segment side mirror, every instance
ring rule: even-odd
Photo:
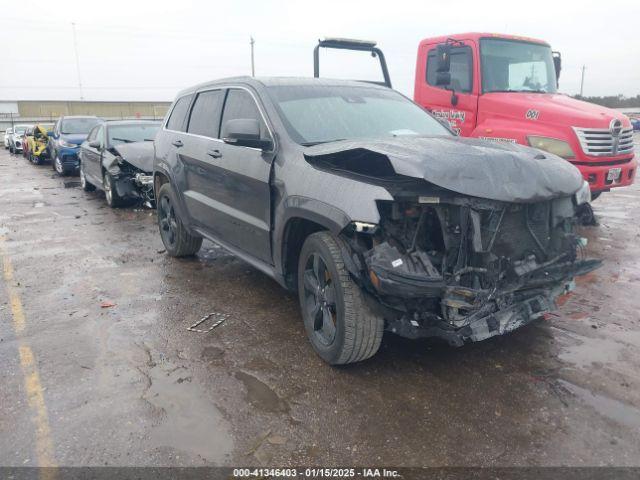
[[[560,52],[554,51],[553,53],[552,51],[554,67],[556,76],[556,79],[558,83],[558,81],[560,76],[562,65],[562,61]]]
[[[437,72],[440,73],[450,72],[450,67],[451,45],[447,43],[438,44],[436,48],[437,62]]]
[[[101,145],[100,141],[96,140],[89,142],[88,145],[89,147],[97,149],[100,149]]]
[[[450,72],[437,72],[436,75],[436,85],[439,86],[449,86],[451,83],[451,76]]]
[[[235,145],[261,149],[266,150],[272,148],[272,142],[261,138],[260,133],[260,125],[258,121],[254,119],[232,119],[224,122],[221,134],[222,138],[225,143]]]

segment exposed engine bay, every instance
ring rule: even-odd
[[[458,196],[442,191],[436,195],[422,195],[412,198],[400,198],[395,202],[380,202],[381,221],[379,225],[354,224],[343,236],[350,247],[361,285],[379,301],[383,308],[388,330],[412,338],[437,336],[458,347],[468,341],[478,341],[511,331],[542,316],[555,308],[555,298],[573,289],[573,277],[591,271],[600,265],[600,261],[584,259],[582,254],[583,240],[574,234],[574,201],[572,197],[564,197],[542,202],[520,204]]]
[[[109,149],[112,154],[111,162],[104,166],[114,179],[114,185],[120,197],[135,200],[139,200],[147,207],[155,207],[152,170],[153,152],[151,142],[140,142],[128,144],[118,145]]]

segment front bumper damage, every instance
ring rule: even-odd
[[[142,201],[145,205],[151,208],[155,205],[155,200],[153,186],[153,175],[140,170],[123,160],[118,161],[108,167],[108,171],[111,175],[114,181],[114,186],[119,196],[123,198]]]
[[[601,261],[582,258],[583,241],[573,233],[575,203],[571,197],[528,204],[501,202],[452,195],[448,197],[421,196],[405,198],[387,205],[379,205],[381,220],[380,225],[350,225],[343,232],[345,262],[355,280],[368,295],[371,305],[384,317],[387,330],[408,338],[437,337],[456,347],[511,332],[542,317],[556,308],[556,298],[573,290],[575,277],[597,269]]]

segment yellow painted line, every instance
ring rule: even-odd
[[[28,403],[32,411],[35,430],[35,451],[39,467],[48,467],[40,471],[40,478],[51,479],[56,478],[56,471],[50,467],[56,467],[54,450],[47,410],[39,375],[36,361],[32,350],[28,344],[22,337],[26,324],[26,320],[21,300],[18,292],[14,285],[15,281],[11,260],[6,251],[4,244],[4,237],[0,237],[0,255],[3,265],[3,275],[9,298],[14,330],[18,341],[20,363],[24,379],[24,385],[27,396]]]

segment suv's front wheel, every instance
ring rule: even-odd
[[[301,251],[298,268],[298,292],[305,328],[312,345],[319,356],[330,364],[338,365],[362,361],[374,355],[380,347],[383,334],[384,319],[371,311],[365,301],[363,293],[350,277],[344,265],[340,249],[335,238],[329,232],[319,232],[308,236]]]
[[[201,236],[192,235],[185,227],[179,217],[176,206],[175,195],[170,183],[166,183],[159,189],[156,201],[157,205],[157,217],[161,237],[168,254],[174,257],[180,257],[193,255],[198,252],[201,247],[203,240]]]

